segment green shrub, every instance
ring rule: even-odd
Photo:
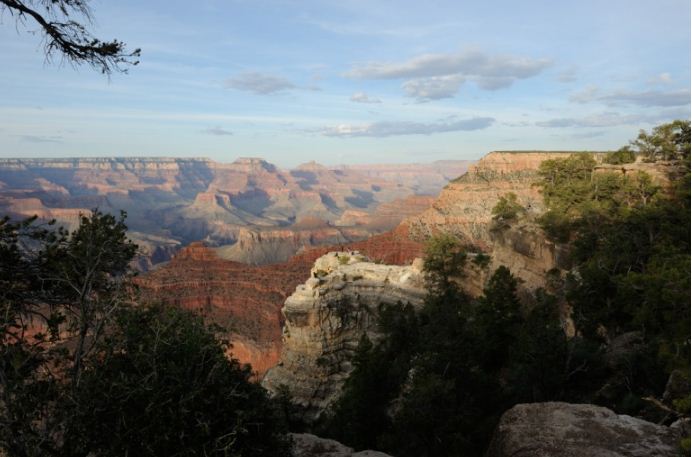
[[[525,211],[524,207],[518,202],[517,195],[511,192],[499,197],[497,204],[492,208],[493,219],[496,221],[510,221],[516,219],[519,214]]]

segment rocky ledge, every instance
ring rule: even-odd
[[[321,438],[311,434],[303,433],[305,434],[291,434],[293,445],[293,453],[294,457],[390,457],[389,455],[378,451],[367,450],[356,452],[351,448],[331,439]]]
[[[426,293],[424,285],[423,262],[418,258],[409,266],[384,265],[371,262],[357,251],[345,252],[331,252],[317,259],[311,271],[310,279],[297,287],[295,292],[286,300],[282,311],[285,321],[282,340],[283,346],[280,363],[268,371],[262,383],[270,392],[277,393],[285,386],[295,403],[303,413],[303,419],[307,421],[316,420],[338,396],[344,381],[352,369],[350,362],[362,336],[367,335],[372,341],[379,338],[376,322],[376,311],[381,304],[409,303],[417,308],[422,306]]]
[[[625,415],[618,415],[609,409],[589,404],[572,404],[556,402],[520,404],[513,407],[502,416],[485,457],[579,457],[583,456],[598,457],[671,457],[681,455],[679,444],[684,435],[689,437],[689,422],[678,421],[669,427],[652,423]]]

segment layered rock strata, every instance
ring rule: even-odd
[[[263,380],[263,385],[272,392],[277,393],[285,386],[290,394],[294,403],[302,409],[304,420],[315,421],[339,395],[344,381],[352,369],[351,360],[362,336],[367,335],[372,341],[379,338],[376,314],[379,306],[385,304],[408,303],[416,307],[421,307],[426,294],[421,260],[415,260],[411,266],[397,266],[372,263],[358,252],[331,252],[316,260],[309,279],[303,284],[299,285],[291,296],[287,298],[282,311],[285,321],[283,332],[283,349],[279,365],[269,370]]]
[[[547,403],[520,404],[513,407],[503,415],[491,441],[486,457],[578,457],[586,456],[595,457],[671,457],[683,455],[678,443],[685,437],[689,438],[689,420],[678,422],[669,427],[656,424],[625,415],[618,415],[609,409],[593,405],[551,402]]]
[[[435,234],[444,233],[455,235],[465,244],[490,255],[491,262],[487,269],[471,271],[463,286],[472,295],[480,294],[489,275],[500,265],[508,266],[513,274],[522,280],[521,294],[528,299],[531,290],[545,286],[546,273],[556,268],[568,268],[567,255],[565,248],[547,239],[536,220],[545,210],[543,198],[537,185],[539,167],[543,161],[569,157],[574,151],[499,151],[489,153],[469,169],[467,173],[452,181],[445,187],[431,207],[419,215],[405,220],[400,226],[408,228],[409,236],[416,240],[423,240]],[[519,203],[525,210],[523,216],[512,224],[500,227],[493,220],[492,211],[499,199],[511,192],[515,194]],[[600,162],[603,153],[593,152],[594,158]],[[611,166],[598,166],[604,170]]]
[[[414,209],[422,210],[427,200],[414,196],[424,193],[437,193],[447,183],[447,175],[441,172],[439,165],[377,165],[377,173],[368,173],[365,168],[326,167],[313,162],[286,171],[258,158],[240,158],[232,163],[220,163],[207,159],[161,158],[85,158],[81,159],[0,159],[0,214],[20,218],[36,215],[43,219],[57,219],[58,224],[73,229],[77,227],[80,213],[87,213],[93,208],[116,214],[121,210],[127,211],[129,228],[145,246],[135,266],[144,269],[167,259],[176,247],[201,239],[214,246],[223,246],[241,242],[240,246],[228,249],[230,259],[254,263],[270,263],[284,261],[299,249],[358,240],[390,229]],[[322,226],[308,227],[302,222],[307,219],[318,219]],[[450,170],[466,166],[466,162],[452,162],[445,167]],[[405,181],[414,168],[422,179]],[[258,245],[266,241],[270,246],[265,249]]]
[[[244,363],[250,363],[260,376],[269,368],[278,362],[281,349],[281,327],[283,320],[280,310],[287,297],[310,276],[314,261],[334,247],[309,249],[283,263],[259,266],[253,266],[221,259],[214,250],[201,243],[194,243],[180,250],[171,261],[137,278],[144,301],[156,301],[198,311],[211,320],[227,329],[226,335],[233,345],[232,355]],[[378,261],[396,264],[406,264],[422,254],[422,245],[410,240],[400,233],[390,232],[363,241],[342,246],[343,249],[357,249]]]

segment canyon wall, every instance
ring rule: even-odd
[[[226,328],[225,336],[233,343],[232,355],[244,363],[250,363],[260,376],[269,368],[278,362],[281,349],[281,330],[283,319],[280,310],[288,296],[309,277],[314,261],[335,247],[310,248],[284,262],[270,265],[254,266],[226,260],[219,257],[216,249],[210,248],[201,243],[193,243],[178,252],[170,262],[161,265],[136,279],[141,291],[143,301],[158,301],[174,306],[180,306],[200,312],[210,320]],[[343,245],[344,250],[359,250],[374,260],[394,264],[407,264],[422,255],[422,244],[408,239],[403,233],[389,232],[362,241]]]
[[[412,239],[422,241],[435,234],[445,233],[454,235],[464,244],[491,256],[491,263],[486,269],[470,268],[467,276],[462,282],[464,289],[473,296],[481,294],[485,283],[494,270],[501,265],[507,266],[513,274],[523,280],[521,295],[527,295],[529,291],[544,285],[546,272],[564,263],[564,250],[546,238],[534,218],[544,211],[543,199],[536,184],[538,168],[544,160],[567,157],[573,152],[551,151],[490,152],[474,165],[470,166],[468,172],[449,183],[429,209],[416,216],[405,219],[402,223]],[[494,227],[492,210],[500,198],[511,192],[516,194],[518,202],[526,209],[526,216],[520,222],[499,230]]]
[[[266,373],[262,383],[270,392],[277,393],[285,385],[294,403],[299,406],[307,421],[316,420],[338,396],[344,381],[352,369],[351,360],[362,336],[367,335],[372,341],[379,338],[376,315],[379,306],[385,304],[408,303],[420,309],[426,294],[421,260],[414,261],[411,266],[397,266],[372,263],[357,251],[344,252],[331,252],[317,259],[306,282],[298,286],[293,294],[287,298],[281,311],[285,319],[283,331],[281,362]]]
[[[97,207],[105,212],[116,213],[125,209],[131,238],[144,246],[135,265],[143,270],[168,259],[176,249],[198,239],[216,247],[231,245],[241,240],[242,246],[221,250],[220,254],[232,259],[254,263],[270,263],[283,261],[299,250],[323,244],[341,244],[381,233],[397,225],[404,216],[425,208],[430,201],[429,197],[415,198],[419,194],[439,191],[447,181],[447,176],[439,170],[439,165],[416,164],[420,179],[405,183],[411,169],[410,165],[377,165],[375,174],[356,167],[327,167],[311,162],[290,170],[283,170],[259,158],[241,158],[232,163],[219,163],[206,159],[160,158],[87,158],[81,159],[0,159],[0,213],[19,218],[37,215],[43,219],[56,219],[59,224],[73,230],[79,224],[79,215]],[[465,167],[466,161],[449,162],[448,168]],[[259,237],[272,247],[265,249],[258,245]],[[306,220],[318,220],[317,224],[305,224]]]

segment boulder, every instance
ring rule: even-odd
[[[685,426],[667,427],[625,415],[618,415],[609,409],[589,404],[574,404],[555,402],[519,404],[504,413],[497,427],[487,452],[486,457],[624,457],[672,457],[680,455],[679,444],[685,431]]]

